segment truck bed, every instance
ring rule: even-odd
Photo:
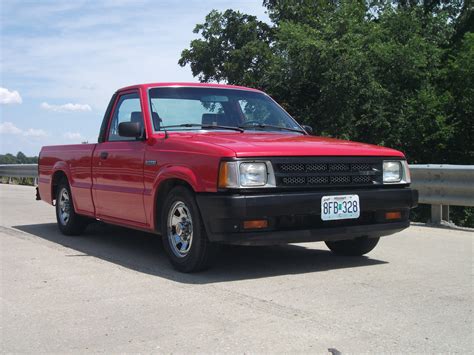
[[[64,171],[70,184],[74,205],[79,210],[76,212],[87,215],[94,215],[94,207],[91,190],[92,184],[92,157],[96,144],[75,144],[73,145],[63,145],[47,146],[43,147],[40,153],[38,166],[39,168],[38,174],[39,178],[38,182],[41,199],[49,203],[53,200],[51,185],[51,179],[57,179],[59,175],[55,175],[57,171]]]

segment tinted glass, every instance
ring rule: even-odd
[[[157,132],[163,126],[186,124],[216,125],[232,127],[246,127],[246,129],[275,130],[275,128],[267,127],[251,127],[255,125],[268,125],[296,129],[301,129],[295,121],[269,97],[262,93],[243,90],[207,88],[191,88],[187,87],[173,88],[152,88],[149,93],[154,127]],[[167,130],[199,129],[201,128],[178,127],[176,128],[167,128]]]
[[[113,141],[136,140],[136,138],[132,137],[124,137],[119,135],[118,128],[119,124],[123,122],[140,122],[143,126],[143,117],[138,93],[133,93],[120,96],[119,100],[115,109],[112,120],[109,130],[108,140]]]

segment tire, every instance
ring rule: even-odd
[[[327,246],[334,254],[346,256],[361,256],[373,250],[378,243],[380,238],[379,237],[375,238],[362,237],[350,240],[332,241],[326,241],[325,243]]]
[[[58,185],[56,199],[56,215],[58,227],[63,234],[71,236],[76,235],[80,235],[85,229],[89,221],[84,217],[77,214],[74,209],[71,191],[67,180],[63,178]]]
[[[162,241],[165,250],[173,267],[179,271],[187,273],[200,271],[209,267],[214,260],[218,250],[218,246],[208,240],[194,195],[189,189],[180,186],[172,189],[167,196],[164,202],[162,211],[161,220]]]

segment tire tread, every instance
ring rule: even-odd
[[[361,256],[373,250],[378,243],[380,238],[359,237],[354,239],[349,240],[333,241],[326,241],[325,243],[330,250],[335,254],[345,256]]]
[[[83,233],[88,224],[88,219],[76,213],[72,199],[72,195],[70,187],[68,182],[65,178],[59,182],[57,187],[56,202],[56,212],[57,224],[62,234],[70,236],[75,236],[79,235]],[[61,192],[64,187],[68,190],[72,205],[70,218],[67,225],[63,225],[60,221],[58,214],[59,205],[58,204],[59,197]]]
[[[218,250],[218,246],[210,241],[207,236],[197,204],[195,200],[193,192],[183,186],[177,186],[171,190],[165,200],[161,218],[162,238],[163,245],[173,267],[179,271],[187,273],[202,271],[210,267],[214,260]],[[167,219],[170,206],[178,198],[183,200],[191,208],[193,216],[193,227],[197,229],[193,231],[193,242],[189,255],[183,258],[176,257],[170,248],[167,232]]]

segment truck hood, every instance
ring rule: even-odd
[[[403,153],[396,150],[379,146],[331,138],[303,135],[288,133],[248,132],[240,133],[216,131],[217,132],[201,131],[199,132],[175,133],[183,136],[181,138],[213,144],[229,149],[235,152],[236,157],[292,156],[373,156],[404,157]]]

